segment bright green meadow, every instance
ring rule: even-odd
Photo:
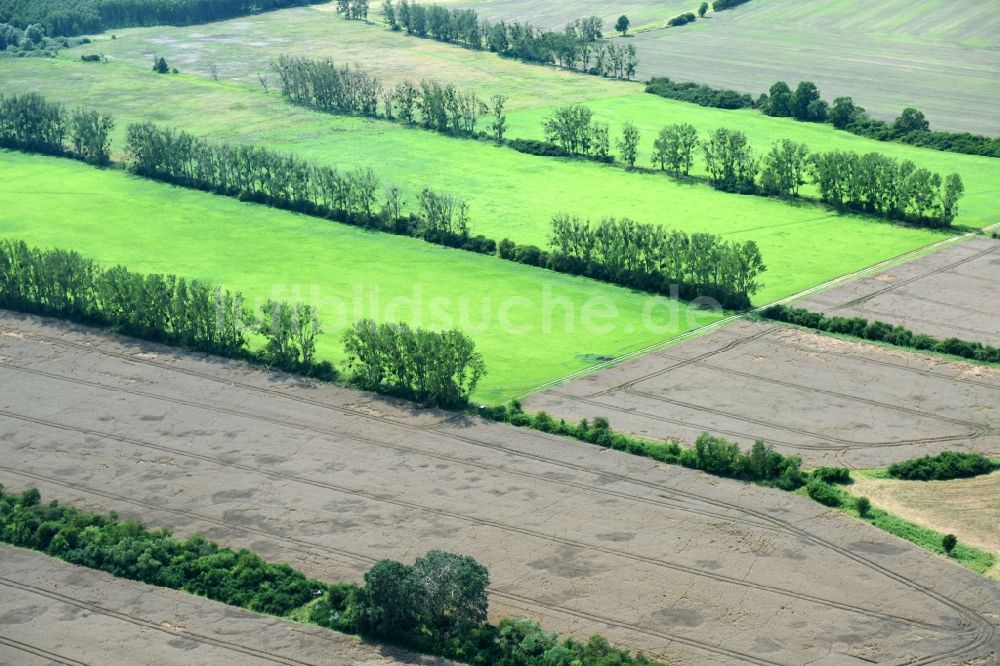
[[[388,122],[349,117],[334,117],[287,105],[275,94],[191,76],[163,76],[128,65],[92,65],[63,61],[20,60],[0,62],[0,92],[38,90],[51,99],[108,110],[119,119],[115,145],[120,149],[126,123],[149,119],[211,138],[250,142],[293,153],[311,161],[347,168],[369,165],[386,181],[402,186],[411,205],[423,186],[454,193],[469,201],[473,231],[498,239],[508,237],[519,242],[546,245],[550,217],[565,212],[596,219],[606,216],[629,216],[638,221],[758,241],[768,269],[755,302],[766,303],[941,239],[943,233],[903,227],[852,215],[840,215],[819,205],[721,193],[698,181],[680,182],[658,173],[630,173],[621,168],[582,161],[533,157],[484,142],[453,138]],[[701,107],[681,105],[696,116]]]
[[[553,273],[463,251],[442,248],[418,240],[374,232],[133,177],[120,171],[102,170],[68,160],[0,151],[0,238],[22,239],[35,246],[69,248],[107,264],[120,263],[135,271],[169,273],[221,283],[254,299],[276,298],[317,303],[326,329],[317,346],[321,358],[342,361],[340,334],[347,325],[365,316],[434,328],[458,327],[472,334],[489,370],[475,397],[485,401],[501,401],[609,357],[627,353],[719,319],[720,315],[582,278]]]

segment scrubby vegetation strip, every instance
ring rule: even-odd
[[[923,113],[914,107],[906,107],[892,123],[873,119],[849,97],[837,97],[831,105],[822,99],[820,91],[814,83],[809,81],[800,82],[794,92],[785,81],[776,82],[770,89],[755,100],[749,95],[699,84],[674,82],[665,77],[653,77],[646,83],[646,92],[667,98],[695,103],[703,106],[727,109],[754,108],[767,116],[792,118],[805,122],[829,123],[837,129],[880,141],[895,141],[942,151],[991,157],[1000,157],[1000,137],[991,137],[962,133],[932,131]]]
[[[369,639],[472,664],[571,666],[656,666],[655,662],[611,646],[603,637],[595,635],[586,643],[560,638],[527,619],[508,618],[495,625],[487,623],[489,571],[473,558],[433,549],[410,565],[387,559],[376,562],[364,575],[364,585],[347,582],[331,584],[311,579],[286,564],[270,564],[251,551],[225,548],[198,535],[185,539],[174,538],[167,530],[152,531],[138,521],[120,521],[115,513],[105,516],[81,511],[55,501],[43,506],[39,490],[32,488],[18,495],[5,492],[0,484],[0,542],[38,551],[68,562],[161,587],[179,590],[253,611],[311,623]]]
[[[947,354],[985,363],[1000,364],[1000,349],[977,342],[973,342],[952,338],[942,340],[923,334],[915,333],[904,327],[878,321],[870,321],[861,317],[848,317],[830,316],[800,308],[796,308],[781,304],[776,304],[763,309],[760,314],[765,318],[825,332],[847,335],[867,340],[881,342],[902,348]]]

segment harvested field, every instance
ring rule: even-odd
[[[859,316],[905,326],[913,331],[941,338],[953,337],[1000,347],[1000,240],[977,238],[969,242],[954,245],[944,250],[856,281],[844,284],[794,304],[799,307],[843,317]]]
[[[202,664],[242,666],[265,664],[352,666],[388,666],[398,664],[449,664],[443,660],[410,656],[398,650],[365,644],[355,638],[246,611],[181,592],[159,588],[64,563],[46,555],[0,544],[0,663],[27,666],[46,664],[140,664],[175,665]]]
[[[995,659],[1000,651],[1000,588],[968,570],[796,495],[720,479],[551,436],[432,411],[415,411],[382,399],[265,372],[209,357],[183,354],[28,317],[4,314],[0,322],[0,481],[13,491],[37,484],[43,494],[92,510],[114,510],[185,535],[197,531],[230,546],[245,546],[325,580],[356,579],[378,557],[408,560],[435,546],[472,555],[491,568],[493,616],[528,614],[553,629],[584,636],[594,632],[678,664],[847,664],[905,660],[916,663]]]
[[[868,496],[876,506],[889,512],[939,532],[956,534],[960,542],[1000,554],[1000,532],[997,528],[1000,523],[1000,471],[990,474],[972,478],[925,482],[873,477],[867,473],[854,473],[854,483],[845,487],[853,496]],[[986,573],[995,580],[1000,580],[1000,563]]]
[[[838,465],[856,468],[871,468],[942,450],[964,450],[1000,454],[1000,370],[830,337],[779,325],[742,321],[705,336],[658,351],[529,398],[524,403],[527,410],[543,410],[569,420],[606,416],[616,430],[656,439],[676,438],[689,442],[705,431],[748,445],[761,438],[783,452],[802,456],[807,466]]]

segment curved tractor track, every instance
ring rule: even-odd
[[[597,476],[607,482],[628,484],[656,492],[657,498],[583,484],[430,451],[423,448],[379,441],[339,431],[206,404],[128,387],[124,388],[5,363],[0,367],[64,382],[72,382],[92,390],[120,392],[168,402],[182,408],[210,411],[339,438],[507,474],[515,474],[541,483],[558,484],[595,495],[608,495],[677,510],[677,502],[664,502],[659,497],[698,505],[679,507],[687,512],[793,535],[863,566],[950,609],[960,621],[948,626],[918,622],[902,617],[773,586],[761,585],[613,548],[593,545],[499,522],[479,518],[263,468],[226,462],[212,457],[88,429],[74,427],[7,411],[1,412],[10,419],[26,420],[51,428],[70,429],[90,436],[113,439],[134,446],[151,448],[289,482],[307,484],[423,512],[435,513],[458,520],[484,524],[530,537],[643,562],[737,586],[746,587],[885,620],[967,634],[969,639],[962,646],[921,658],[913,663],[942,662],[973,654],[996,641],[996,628],[974,609],[949,598],[914,579],[895,572],[860,554],[810,533],[791,521],[698,493],[674,489],[628,475],[618,474],[471,437],[447,425],[457,419],[453,418],[418,427],[396,419],[276,389],[213,375],[208,373],[46,336],[31,334],[26,337],[124,360],[131,364],[143,364],[267,396],[297,402],[333,412],[361,416],[396,428],[463,442],[470,446],[502,451],[506,454]],[[495,589],[492,593],[516,605],[547,609],[681,643],[719,655],[759,663],[773,663],[750,654],[690,639],[680,634],[655,631],[576,609],[543,603],[508,590]],[[352,560],[370,563],[371,558],[352,551],[232,524],[188,511],[189,516]],[[0,466],[11,473],[142,506],[140,502],[81,485]],[[532,433],[547,440],[556,438]],[[177,511],[156,506],[160,510]]]

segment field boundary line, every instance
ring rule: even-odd
[[[982,236],[994,229],[1000,228],[1000,221],[979,229],[937,241],[882,261],[854,272],[846,274],[783,298],[696,328],[673,337],[653,343],[642,348],[582,369],[545,383],[512,397],[519,400],[635,358],[711,332],[734,322],[759,313],[772,306],[785,304],[885,269],[938,250],[946,246],[965,241],[978,236]]]

